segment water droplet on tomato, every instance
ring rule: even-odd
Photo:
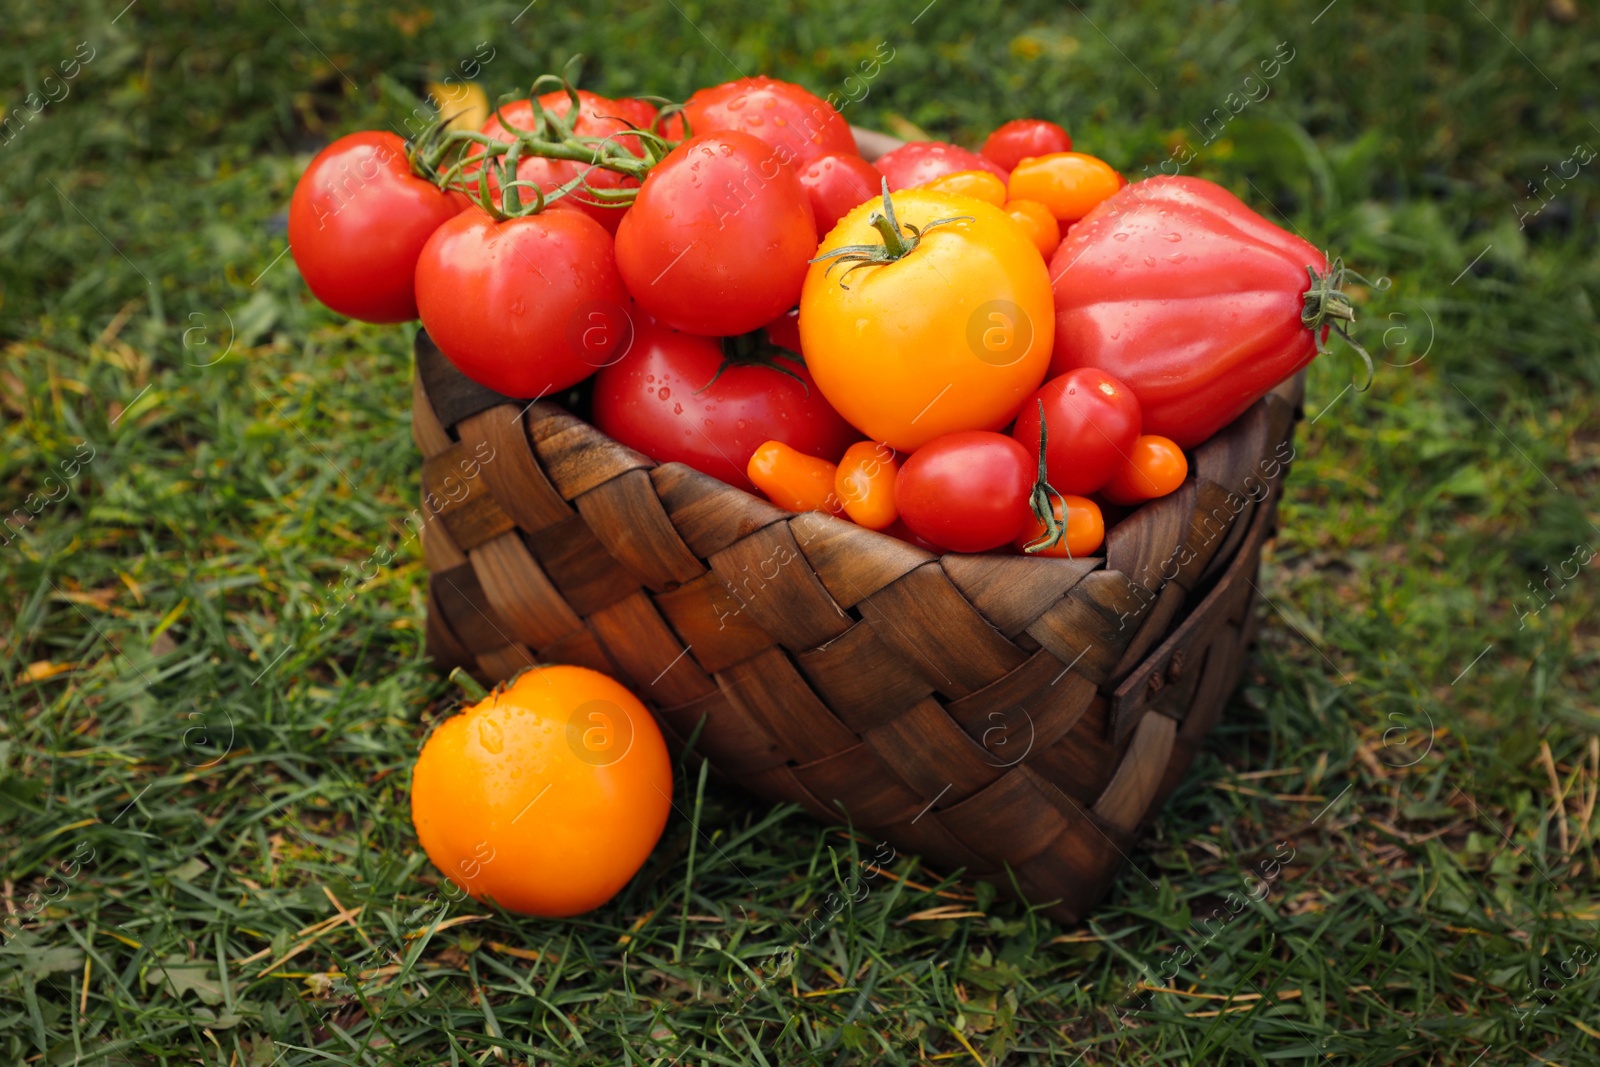
[[[1170,242],[1179,242],[1182,238],[1179,233],[1174,232],[1172,233],[1163,234],[1164,239]]]
[[[732,111],[736,111],[741,109],[747,104],[747,97],[743,95],[739,95],[727,103],[727,108]]]
[[[1188,257],[1183,253],[1179,252],[1175,252],[1166,257],[1168,261],[1177,264],[1185,262]]]
[[[747,118],[746,125],[750,127],[758,127],[762,125],[764,121],[762,117],[758,115],[752,115]]]
[[[504,740],[502,732],[497,724],[490,719],[479,719],[479,741],[483,748],[493,754],[500,754],[504,747]]]
[[[669,399],[671,394],[670,389],[663,385],[657,392],[658,397],[660,400],[665,401]]]
[[[1152,256],[1147,255],[1143,257],[1144,264],[1148,267],[1153,267],[1156,263],[1156,259]]]
[[[683,415],[683,407],[681,403],[674,403],[674,415]]]
[[[1128,240],[1129,236],[1127,233],[1119,232],[1112,235],[1114,240],[1120,241],[1124,241]]]

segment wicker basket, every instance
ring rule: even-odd
[[[795,515],[675,462],[659,466],[553,403],[512,401],[461,377],[423,334],[417,338],[413,434],[424,456],[421,540],[431,576],[427,647],[442,667],[463,666],[487,683],[508,678],[536,661],[582,664],[622,678],[651,708],[671,744],[689,740],[720,775],[767,799],[789,801],[947,870],[962,868],[1073,922],[1103,894],[1125,860],[1136,830],[1176,785],[1237,682],[1254,628],[1254,576],[1273,522],[1303,384],[1290,380],[1193,453],[1192,475],[1178,492],[1143,506],[1110,529],[1103,556],[1076,560],[931,553],[820,513]]]

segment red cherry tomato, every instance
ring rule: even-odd
[[[717,375],[725,356],[717,339],[674,331],[659,324],[641,323],[628,354],[596,375],[593,413],[595,425],[609,436],[663,463],[678,461],[744,490],[755,491],[746,473],[751,456],[760,444],[773,439],[811,456],[835,462],[860,435],[829,406],[799,359],[777,358],[794,376],[763,366],[730,366]]]
[[[1045,120],[1024,118],[1009,121],[994,130],[985,141],[981,151],[982,155],[1007,171],[1013,169],[1022,159],[1072,150],[1072,141],[1066,130],[1054,123]]]
[[[468,205],[466,197],[444,191],[411,173],[402,138],[391,132],[367,131],[341,137],[316,155],[296,185],[289,208],[288,239],[294,260],[313,295],[326,306],[343,315],[373,323],[397,323],[418,317],[414,278],[418,257],[433,232]]]
[[[637,156],[644,155],[638,138],[625,132],[634,127],[648,129],[655,120],[656,108],[645,101],[628,98],[614,100],[578,89],[579,113],[573,131],[580,136],[611,138]],[[589,167],[579,162],[530,156],[518,162],[517,180],[536,183],[546,193],[563,185],[582,173],[595,189],[617,189],[637,187],[638,181],[602,167]],[[506,124],[519,131],[533,128],[535,121],[531,102],[523,100],[503,105],[482,126],[480,132],[508,144],[515,139]],[[579,190],[557,201],[582,210],[615,234],[627,207],[605,204]],[[564,90],[540,95],[539,104],[548,112],[562,118],[571,110],[571,99]],[[476,173],[477,166],[470,164],[462,170],[468,177]],[[498,184],[491,171],[491,183],[498,204]]]
[[[1132,391],[1111,375],[1091,368],[1081,368],[1047,381],[1021,408],[1012,436],[1036,456],[1040,437],[1039,409],[1042,400],[1048,432],[1046,447],[1047,478],[1051,486],[1063,494],[1087,494],[1103,487],[1127,460],[1141,429],[1141,411]]]
[[[799,171],[804,165],[826,154],[859,155],[848,124],[833,106],[800,86],[757,75],[696,91],[685,104],[682,114],[688,121],[690,134],[697,136],[720,131],[738,131],[755,137],[779,150],[779,159]],[[675,115],[662,124],[666,137],[683,137],[683,120]]]
[[[1100,494],[1111,503],[1130,505],[1169,494],[1181,486],[1188,473],[1187,460],[1182,450],[1170,439],[1156,435],[1139,436],[1130,451],[1127,459],[1102,489]]]
[[[751,331],[795,306],[818,242],[810,201],[794,172],[777,158],[775,148],[738,131],[695,136],[668,154],[650,173],[617,233],[616,260],[629,291],[644,310],[673,328],[713,336],[731,336]]]
[[[901,521],[918,537],[956,552],[984,552],[1013,541],[1032,518],[1030,497],[1037,469],[1036,457],[1014,439],[989,431],[960,431],[939,437],[918,449],[902,464],[895,483],[894,499]]]
[[[914,141],[888,152],[875,161],[874,166],[888,180],[891,192],[923,185],[944,175],[971,170],[986,170],[1004,180],[1008,177],[1007,171],[983,156],[952,144],[932,141]]]
[[[439,227],[423,249],[416,266],[416,292],[422,322],[435,344],[465,376],[510,398],[532,398],[573,385],[613,359],[631,335],[628,298],[615,264],[610,237],[599,224],[578,211],[550,211],[500,222],[474,207]]]
[[[856,154],[828,154],[815,159],[798,171],[800,180],[810,199],[816,221],[819,236],[826,235],[849,210],[880,195],[881,176],[871,163]]]

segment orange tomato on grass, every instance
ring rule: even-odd
[[[567,917],[597,908],[621,890],[643,864],[664,829],[672,790],[671,765],[660,730],[642,703],[617,681],[584,667],[536,666],[443,723],[427,739],[414,769],[411,796],[412,819],[420,841],[433,865],[477,900],[492,900],[511,911],[544,917]]]

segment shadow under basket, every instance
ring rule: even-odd
[[[622,679],[652,710],[670,744],[681,750],[688,738],[719,776],[769,800],[790,802],[948,872],[960,868],[1073,923],[1100,899],[1126,860],[1139,830],[1176,786],[1237,683],[1255,630],[1255,583],[1262,545],[1271,534],[1303,388],[1301,377],[1286,382],[1192,454],[1191,476],[1177,492],[1139,507],[1109,530],[1102,556],[1072,560],[997,554],[940,556],[818,512],[798,516],[678,463],[656,464],[553,403],[513,401],[468,381],[422,333],[417,337],[413,435],[424,457],[421,541],[430,573],[427,649],[442,668],[462,666],[486,684],[507,679],[535,662],[585,665]]]

